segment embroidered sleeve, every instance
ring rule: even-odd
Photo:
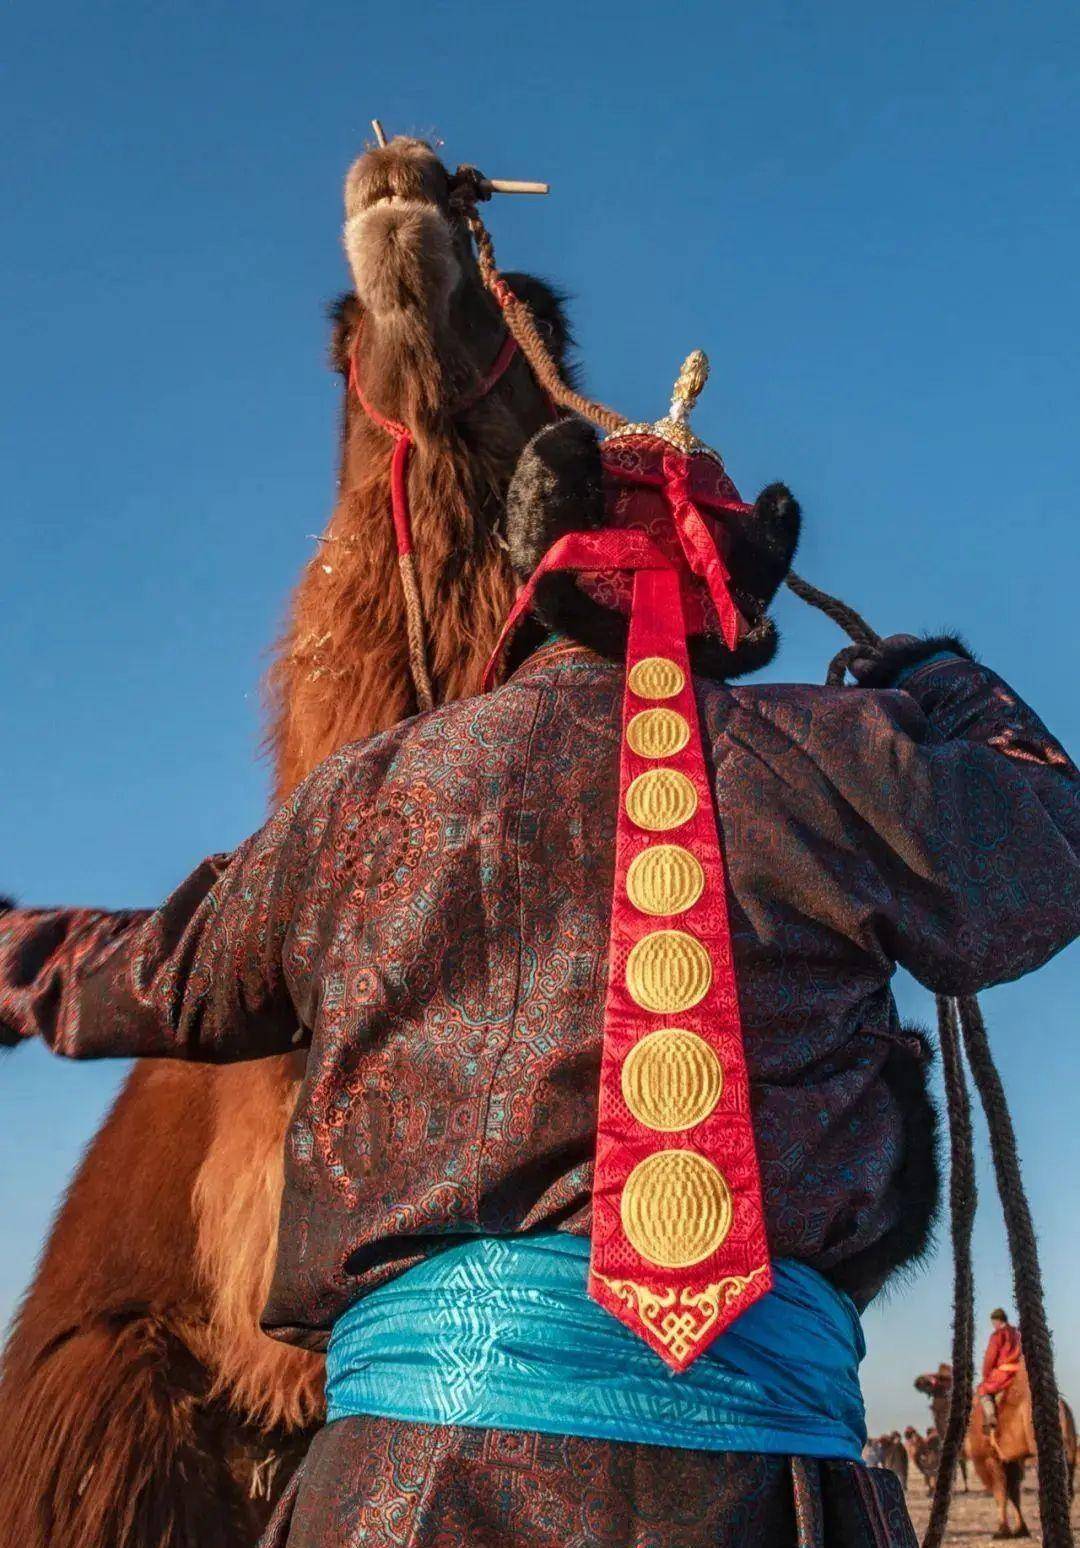
[[[302,924],[301,895],[318,898],[321,889],[311,884],[333,805],[328,788],[336,782],[324,765],[257,834],[231,854],[209,857],[154,911],[107,912],[88,909],[8,909],[0,914],[0,1042],[39,1036],[56,1052],[74,1058],[154,1055],[224,1062],[290,1050],[308,1040],[302,1028],[311,984],[310,933]]]

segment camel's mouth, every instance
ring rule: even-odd
[[[397,207],[402,208],[414,205],[419,201],[395,194],[379,196],[364,206],[364,211],[387,207]]]
[[[399,137],[386,146],[369,150],[354,163],[346,179],[345,192],[346,217],[351,218],[375,208],[427,205],[445,216],[449,214],[450,180],[448,173],[430,146],[421,140]]]
[[[424,319],[428,325],[444,315],[450,298],[462,275],[450,213],[451,178],[430,147],[421,141],[397,138],[387,146],[368,151],[355,162],[346,179],[344,243],[361,303],[377,315],[408,314]]]

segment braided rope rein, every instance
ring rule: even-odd
[[[967,1060],[986,1116],[996,1181],[1006,1227],[1025,1364],[1028,1372],[1036,1446],[1041,1531],[1044,1548],[1073,1548],[1074,1539],[1070,1522],[1071,1491],[1061,1429],[1061,1402],[1055,1374],[1052,1339],[1046,1315],[1042,1274],[1032,1214],[1023,1182],[1014,1126],[1000,1075],[993,1058],[979,1001],[972,995],[956,1002]]]
[[[956,1000],[943,996],[936,996],[938,1022],[948,1117],[950,1160],[949,1208],[953,1261],[953,1300],[952,1387],[930,1513],[922,1548],[940,1548],[948,1522],[957,1465],[961,1456],[971,1409],[970,1396],[974,1383],[974,1288],[972,1240],[977,1201],[970,1095],[964,1069]]]

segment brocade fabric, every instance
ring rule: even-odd
[[[343,1419],[320,1432],[264,1538],[262,1548],[438,1548],[786,1548],[918,1548],[898,1479],[890,1472],[842,1462],[789,1461],[781,1456],[707,1452],[505,1431],[410,1425],[387,1419]]]
[[[544,647],[493,694],[448,705],[330,757],[252,840],[198,868],[153,914],[18,909],[0,917],[0,1023],[73,1056],[154,1054],[226,1061],[309,1046],[308,1068],[288,1137],[278,1262],[263,1323],[276,1336],[321,1349],[340,1311],[456,1233],[588,1232],[611,892],[622,669],[565,642]],[[865,1302],[910,1248],[912,1225],[933,1206],[912,1183],[927,1144],[922,1041],[901,1027],[888,982],[898,961],[934,990],[964,994],[1033,969],[1080,932],[1080,780],[1066,755],[1027,706],[992,670],[958,658],[924,665],[899,690],[696,684],[731,892],[731,923],[770,1252],[807,1263]]]

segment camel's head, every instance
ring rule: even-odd
[[[333,307],[332,362],[343,378],[338,495],[332,520],[295,596],[290,625],[270,675],[277,795],[283,800],[318,762],[337,749],[392,725],[418,707],[410,656],[423,626],[427,669],[438,702],[479,692],[485,663],[514,597],[514,583],[504,538],[506,489],[523,447],[552,416],[551,400],[522,354],[505,351],[508,330],[501,307],[483,281],[453,177],[428,145],[401,137],[358,158],[346,177],[344,242],[355,285]],[[559,299],[541,280],[505,273],[503,279],[528,307],[560,366],[568,338]],[[410,564],[403,566],[397,518],[406,517],[414,540]],[[388,434],[386,419],[408,427],[409,440]],[[357,392],[349,383],[354,362]]]
[[[338,308],[334,361],[343,367],[361,329],[360,353],[366,392],[382,413],[411,422],[429,420],[487,372],[505,331],[498,305],[483,284],[461,204],[455,197],[455,179],[426,142],[399,136],[386,145],[368,150],[353,163],[345,182],[344,244],[356,290]],[[558,359],[566,349],[567,334],[558,298],[539,281],[518,274],[508,277],[517,293],[530,304]]]
[[[461,281],[464,255],[461,228],[450,212],[451,177],[430,147],[422,141],[399,137],[386,146],[367,151],[354,162],[346,178],[344,243],[361,305],[378,318],[420,314],[434,325],[446,319],[452,294]]]
[[[921,1393],[928,1395],[933,1395],[936,1385],[934,1376],[930,1374],[922,1374],[915,1379],[914,1384],[915,1389]]]

